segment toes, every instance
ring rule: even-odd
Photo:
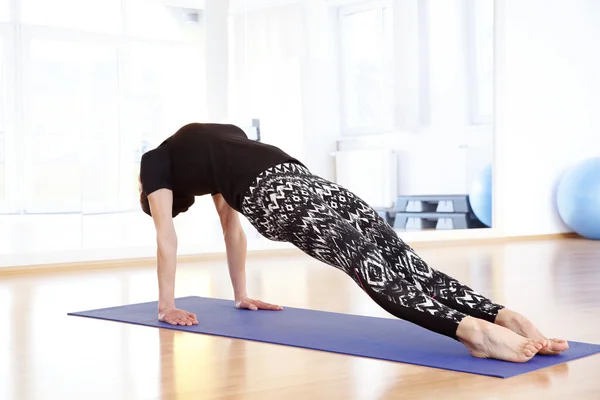
[[[559,352],[567,350],[569,347],[568,342],[564,340],[556,339],[551,339],[549,349],[554,352]]]
[[[539,352],[542,348],[541,344],[539,342],[531,341],[525,345],[524,349],[524,353],[527,357],[531,358],[532,357]]]
[[[556,345],[558,346],[556,347],[567,349],[569,346],[567,341],[559,339],[553,339],[552,342],[553,346]]]
[[[539,352],[540,355],[549,356],[551,356],[560,354],[560,352],[558,352],[548,349],[544,349]]]
[[[531,346],[536,350],[534,351],[540,351],[544,347],[541,341],[531,340],[529,344]]]

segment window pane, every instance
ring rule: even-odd
[[[3,21],[8,21],[10,18],[10,7],[9,9],[10,1],[8,0],[0,0],[0,20]]]
[[[371,128],[381,125],[379,116],[382,105],[382,23],[380,9],[373,9],[342,16],[341,20],[342,38],[342,64],[344,88],[344,115],[346,127],[350,129]]]
[[[293,153],[298,157],[303,158],[303,130],[307,128],[306,113],[303,112],[303,102],[318,92],[317,87],[321,80],[334,79],[337,71],[328,69],[321,74],[319,65],[331,66],[321,60],[310,60],[307,64],[307,47],[311,41],[304,30],[305,20],[305,10],[302,4],[290,4],[268,7],[245,13],[229,14],[229,43],[228,72],[227,121],[248,129],[253,119],[258,119],[260,123],[261,140]],[[321,31],[321,21],[317,18],[317,25],[311,25],[310,32],[317,33]],[[329,105],[336,99],[326,96],[321,105]],[[217,98],[217,92],[213,92],[207,101]],[[316,58],[320,52],[320,48],[315,53]]]
[[[27,146],[26,160],[29,207],[36,209],[43,205],[45,211],[81,211],[81,200],[86,201],[110,198],[118,189],[118,175],[111,166],[115,159],[118,148],[118,76],[116,47],[86,43],[75,43],[53,40],[34,39],[29,44],[29,73],[26,79],[28,90],[25,111],[25,123]],[[94,183],[87,186],[82,193],[82,178]]]
[[[201,51],[194,45],[166,46],[138,43],[131,46],[128,69],[128,86],[131,92],[132,108],[130,118],[135,121],[137,131],[144,134],[144,138],[156,145],[160,141],[168,136],[183,124],[203,119],[206,115],[204,83],[205,79],[204,64]]]
[[[137,206],[137,178],[141,154],[156,146],[182,126],[190,122],[206,120],[205,70],[201,47],[194,45],[163,46],[154,44],[134,43],[131,47],[127,60],[125,89],[127,93],[127,107],[124,115],[126,126],[124,130],[123,143],[124,148],[128,149],[123,164],[129,166],[122,177],[124,190],[128,190]]]
[[[5,167],[5,135],[2,131],[0,134],[0,204],[6,201],[6,194],[5,181],[6,183],[5,172],[6,168]]]
[[[121,0],[19,0],[21,3],[23,23],[29,24],[78,29],[95,32],[112,33],[120,33],[122,30],[121,7]]]
[[[383,83],[382,92],[383,97],[382,118],[382,126],[387,128],[393,126],[394,122],[394,93],[395,95],[394,74],[394,15],[392,7],[387,7],[383,9]]]
[[[7,176],[6,169],[6,138],[4,116],[5,118],[5,67],[4,42],[0,40],[0,204],[6,201],[6,194],[7,190],[6,177]]]
[[[133,36],[158,39],[181,40],[198,40],[202,38],[201,10],[170,6],[165,5],[163,0],[128,0],[126,3],[128,33]]]
[[[494,79],[494,0],[480,0],[474,3],[475,11],[475,54],[477,87],[478,113],[478,119],[483,120],[487,120],[493,116],[493,107],[494,89],[493,85]]]

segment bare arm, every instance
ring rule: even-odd
[[[220,194],[212,196],[219,216],[225,242],[228,266],[236,303],[247,297],[246,286],[246,273],[245,269],[247,249],[247,242],[246,237],[240,222],[238,213],[228,205]]]
[[[175,306],[175,284],[177,253],[177,239],[172,216],[172,207],[173,199],[172,192],[167,189],[160,189],[147,196],[156,230],[157,250],[157,274],[159,290],[159,302],[158,307],[159,319],[172,324],[189,325],[194,322],[197,323],[195,315],[181,310],[177,310]]]
[[[219,216],[223,232],[226,247],[227,259],[230,277],[233,287],[236,304],[237,308],[246,308],[252,310],[262,309],[271,310],[281,310],[282,307],[266,303],[248,298],[246,288],[246,268],[247,240],[239,219],[239,214],[227,204],[221,194],[213,195],[213,200]]]

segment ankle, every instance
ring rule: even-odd
[[[494,321],[495,324],[503,325],[512,321],[519,316],[518,314],[513,311],[506,308],[503,308],[498,312]]]
[[[466,316],[459,324],[456,334],[457,338],[461,341],[472,341],[484,331],[485,327],[484,321],[478,319],[470,316]]]
[[[507,309],[506,308],[502,308],[504,309],[499,310],[495,317],[494,322],[496,324],[500,324],[507,319],[509,313]]]

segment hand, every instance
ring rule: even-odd
[[[241,309],[246,309],[250,310],[255,311],[259,309],[268,310],[282,310],[283,307],[276,305],[265,303],[259,300],[254,300],[247,297],[245,297],[236,300],[236,308]]]
[[[160,312],[159,310],[158,319],[159,321],[168,323],[172,325],[190,326],[198,324],[198,322],[195,314],[182,310],[175,308],[170,308]]]

